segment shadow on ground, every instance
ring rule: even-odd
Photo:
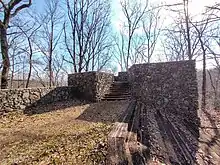
[[[207,111],[203,112],[211,124],[201,128],[202,129],[212,129],[215,135],[210,139],[203,141],[199,140],[199,135],[193,131],[198,129],[198,128],[182,120],[180,116],[175,116],[175,114],[165,114],[162,112],[146,108],[144,108],[137,114],[131,112],[130,118],[125,122],[130,126],[128,131],[137,133],[138,137],[137,143],[140,144],[139,148],[142,151],[133,151],[131,146],[132,157],[134,164],[146,161],[151,164],[149,157],[157,157],[161,161],[172,164],[196,164],[196,154],[198,151],[198,143],[205,143],[205,150],[207,157],[205,161],[209,164],[213,164],[213,162],[211,155],[213,151],[213,147],[219,149],[220,147],[220,132],[212,115]],[[78,94],[78,97],[64,98],[64,101],[57,101],[55,93],[51,92],[41,99],[25,109],[24,113],[28,115],[39,114],[60,110],[64,110],[72,107],[84,105],[88,105],[80,114],[76,119],[89,122],[100,123],[114,123],[118,121],[121,122],[122,116],[128,113],[128,101],[113,101],[93,103],[87,101],[83,101],[75,98],[80,98]],[[130,127],[136,122],[137,127],[133,131]],[[51,102],[51,95],[53,98],[54,102]],[[215,154],[220,155],[220,152]],[[132,118],[135,116],[136,114],[136,118]]]
[[[128,101],[108,101],[94,102],[82,100],[84,96],[78,92],[76,92],[69,97],[64,97],[62,101],[62,99],[57,99],[56,96],[56,90],[53,90],[44,96],[39,100],[30,105],[25,108],[24,113],[27,115],[41,114],[54,111],[61,110],[70,109],[74,107],[79,106],[87,105],[86,109],[82,112],[81,113],[79,117],[76,118],[79,120],[83,120],[89,122],[95,122],[95,123],[99,122],[106,123],[113,123],[119,120],[119,119],[122,115],[122,112],[126,110],[126,107],[128,103]]]
[[[105,101],[97,103],[90,104],[90,105],[77,119],[86,121],[91,122],[113,123],[119,121],[126,110],[128,105],[128,101]]]
[[[49,112],[60,109],[64,109],[70,107],[79,105],[83,105],[88,103],[91,101],[86,101],[82,99],[85,98],[86,98],[83,93],[80,92],[77,88],[71,87],[67,87],[65,88],[61,87],[57,87],[48,93],[43,96],[38,100],[34,102],[30,105],[26,106],[25,110],[24,108],[24,113],[28,115],[39,114],[46,113],[44,112]]]

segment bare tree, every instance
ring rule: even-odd
[[[203,66],[203,73],[202,88],[202,96],[201,109],[204,110],[206,109],[206,51],[205,44],[206,44],[203,37],[204,37],[204,31],[205,31],[208,24],[208,23],[203,27],[202,27],[199,29],[196,25],[192,24],[196,30],[197,31],[198,37],[200,44],[202,52]]]
[[[187,50],[187,46],[182,32],[177,30],[178,31],[174,30],[168,29],[166,33],[164,35],[164,41],[162,41],[162,43],[164,50],[164,54],[166,58],[167,61],[176,61],[185,60],[186,58]]]
[[[125,70],[126,67],[125,66],[126,57],[125,48],[125,38],[123,33],[121,31],[119,35],[115,35],[114,38],[114,43],[115,49],[114,58],[115,58],[117,63],[120,65],[121,71]]]
[[[128,39],[126,45],[127,50],[125,60],[125,67],[127,71],[129,67],[129,61],[131,57],[130,51],[131,52],[132,41],[136,31],[137,31],[137,29],[141,27],[140,23],[144,17],[147,11],[148,3],[148,1],[145,1],[143,4],[142,1],[135,1],[123,0],[125,1],[121,1],[121,5],[123,13],[126,19],[126,23],[124,25],[126,33]]]
[[[145,41],[144,48],[146,49],[142,49],[143,55],[144,56],[143,60],[146,62],[150,63],[150,61],[154,52],[156,44],[157,44],[158,36],[159,38],[161,31],[162,27],[162,21],[160,18],[160,12],[161,8],[157,8],[155,9],[149,10],[146,15],[146,17],[142,20],[142,24],[144,32],[144,36],[146,39],[146,43]]]
[[[32,0],[29,0],[26,2],[24,4],[22,0],[10,0],[9,2],[5,2],[2,0],[0,0],[0,4],[1,4],[0,8],[0,12],[1,12],[3,16],[1,18],[0,23],[0,27],[1,49],[3,64],[3,66],[1,80],[1,88],[3,89],[7,88],[8,84],[8,77],[10,66],[10,61],[8,51],[7,31],[7,30],[9,27],[10,20],[14,17],[22,10],[29,7],[31,4]]]
[[[193,22],[193,18],[190,14],[189,7],[189,0],[183,0],[181,4],[173,5],[169,6],[169,11],[174,12],[175,16],[177,13],[177,15],[174,19],[174,26],[169,27],[166,29],[164,29],[168,31],[168,33],[164,35],[166,36],[166,41],[170,42],[170,44],[168,43],[163,43],[164,47],[164,51],[173,57],[172,59],[180,60],[184,60],[186,59],[191,60],[197,58],[196,54],[197,55],[199,51],[200,47],[198,47],[199,41],[198,36],[195,34],[197,33],[195,29],[190,26],[192,26],[189,22]],[[173,7],[178,7],[174,10]],[[175,52],[175,55],[171,54]],[[174,45],[171,44],[173,43]]]
[[[45,68],[46,72],[48,70],[49,83],[49,87],[55,85],[54,79],[53,68],[53,58],[55,50],[56,49],[58,45],[63,32],[63,28],[60,28],[63,15],[60,11],[59,0],[48,0],[50,1],[46,1],[46,6],[45,11],[42,16],[40,14],[39,24],[43,26],[42,27],[38,32],[39,41],[36,44],[40,51],[46,58],[47,67]]]
[[[34,49],[35,36],[38,30],[41,26],[42,25],[38,25],[35,23],[29,27],[26,26],[26,23],[21,24],[22,20],[17,20],[20,22],[16,24],[16,25],[20,31],[21,31],[23,36],[27,42],[22,48],[22,46],[18,49],[21,49],[21,53],[22,52],[28,56],[28,60],[27,61],[29,65],[29,69],[27,78],[25,87],[28,88],[29,85],[32,72],[33,64],[33,58],[32,60],[34,53],[38,52]]]
[[[189,13],[189,0],[183,0],[184,15],[185,19],[184,22],[185,20],[186,28],[186,38],[188,50],[188,54],[189,60],[192,60],[193,54],[192,56],[191,45],[191,40],[190,31],[189,20],[190,22]]]
[[[105,53],[110,51],[109,50],[112,44],[109,38],[110,16],[110,5],[109,1],[105,0],[92,0],[84,1],[74,0],[72,3],[68,0],[66,0],[66,5],[68,12],[68,20],[64,24],[64,37],[65,47],[67,50],[69,57],[65,57],[65,61],[72,64],[75,72],[79,72],[91,70],[94,70],[96,65],[98,65],[97,69],[100,68],[100,61],[102,60],[106,61],[102,64],[105,64],[109,59],[110,55]]]
[[[188,0],[183,0],[184,3],[180,6],[184,6],[182,11],[179,7],[179,5],[177,10],[174,10],[170,9],[170,11],[173,11],[175,15],[172,25],[164,29],[165,33],[164,32],[165,40],[163,43],[164,51],[167,60],[190,60],[195,59],[198,57],[201,47],[198,46],[199,42],[199,37],[198,39],[197,31],[192,26],[190,22],[193,22],[193,17],[189,15],[188,6]]]

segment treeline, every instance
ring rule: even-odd
[[[110,16],[111,10],[110,1],[106,0],[62,0],[51,0],[45,1],[45,6],[40,13],[35,11],[32,0],[26,1],[21,0],[17,1],[12,0],[9,2],[1,1],[1,14],[3,18],[0,23],[1,33],[1,47],[2,61],[1,68],[2,72],[1,81],[1,88],[7,88],[9,85],[7,80],[20,79],[14,75],[16,75],[27,80],[25,87],[28,87],[31,79],[32,78],[38,79],[41,83],[48,82],[50,86],[61,85],[60,83],[64,77],[69,72],[76,72],[100,70],[109,63],[112,53],[112,42],[108,35],[111,33],[110,20]]]

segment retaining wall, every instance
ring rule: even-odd
[[[119,71],[118,76],[115,77],[115,80],[118,81],[127,81],[128,79],[128,72],[120,72]]]
[[[108,93],[109,89],[112,84],[114,77],[114,75],[112,74],[100,72],[86,72],[82,73],[68,74],[68,86],[74,87],[77,89],[80,96],[81,97],[91,101],[97,101],[104,97],[104,95]]]
[[[184,121],[198,125],[199,124],[197,111],[198,107],[198,94],[196,72],[195,65],[195,61],[174,61],[176,62],[157,63],[145,64],[141,64],[133,65],[129,70],[129,81],[131,85],[131,89],[132,97],[137,100],[142,102],[152,109],[159,110],[163,112],[168,115],[170,114],[176,116],[180,118]]]
[[[47,87],[45,88],[28,88],[10,89],[6,89],[0,90],[0,114],[18,110],[24,110],[26,107],[31,105],[35,103],[47,104],[58,101],[73,99],[75,96],[75,88],[69,87]]]

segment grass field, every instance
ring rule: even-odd
[[[84,164],[88,165],[93,164],[104,164],[107,152],[107,147],[106,142],[108,133],[109,133],[114,122],[117,121],[120,115],[128,105],[128,103],[124,101],[117,101],[113,102],[105,102],[89,104],[77,102],[62,102],[38,108],[50,110],[50,112],[31,115],[12,113],[0,119],[0,165],[17,164],[39,164],[43,165],[50,164],[75,164],[79,165]]]

